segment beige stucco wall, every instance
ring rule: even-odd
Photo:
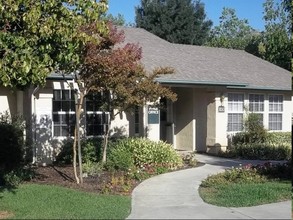
[[[8,114],[12,115],[16,115],[17,111],[17,92],[12,90],[9,88],[4,87],[0,86],[0,113],[3,113],[8,112]]]
[[[178,100],[173,105],[173,115],[175,128],[174,139],[174,148],[181,150],[194,150],[212,153],[216,153],[220,150],[225,150],[229,143],[228,137],[236,132],[227,132],[228,116],[228,93],[240,93],[244,94],[244,106],[248,107],[249,101],[249,94],[263,94],[265,98],[264,103],[264,107],[265,109],[263,113],[264,124],[265,128],[268,128],[269,105],[268,97],[272,94],[276,94],[283,95],[283,113],[282,131],[291,131],[292,101],[292,97],[290,93],[283,93],[271,91],[249,90],[225,89],[224,87],[191,88],[178,87],[173,89],[178,96]],[[223,110],[219,112],[219,106]],[[246,113],[244,110],[244,118]]]
[[[283,131],[285,131],[290,132],[292,129],[292,120],[291,122],[292,117],[293,107],[292,108],[293,104],[292,98],[290,93],[284,96],[284,105],[283,107],[285,111],[283,113]]]
[[[208,93],[204,90],[200,89],[193,89],[194,98],[193,105],[194,110],[193,111],[193,115],[195,123],[195,133],[194,131],[195,139],[195,149],[199,152],[205,152],[206,150],[206,144],[207,132],[211,132],[213,131],[207,129],[208,125],[207,120],[210,124],[212,121],[209,114],[208,115],[208,111],[211,111],[213,105],[209,97],[213,95],[213,94]]]
[[[193,109],[193,102],[194,96],[191,88],[178,88],[174,90],[177,93],[178,99],[174,104],[174,109],[175,139],[175,145],[176,149],[181,150],[189,150],[191,151],[195,149],[195,122],[193,119],[194,110]]]
[[[35,117],[35,122],[34,119],[32,125],[34,132],[33,137],[35,145],[34,158],[34,162],[45,163],[51,163],[56,155],[58,154],[63,141],[69,137],[54,137],[52,133],[53,124],[52,115],[52,109],[53,89],[70,89],[67,83],[61,82],[63,81],[57,82],[47,81],[46,86],[37,90],[36,94],[31,96],[32,113]],[[129,121],[132,118],[131,114],[122,113],[116,115],[115,119],[111,123],[110,131],[110,135],[115,137],[118,136],[129,136]],[[85,127],[84,123],[85,123],[84,115],[81,115],[81,133],[83,136],[83,128]]]

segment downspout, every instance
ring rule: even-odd
[[[34,107],[33,114],[34,115],[33,120],[34,127],[33,140],[34,144],[33,142],[33,160],[32,162],[33,164],[37,162],[36,159],[37,161],[36,154],[37,154],[36,152],[36,148],[37,138],[36,131],[37,125],[36,127],[37,122],[36,117],[36,94],[39,90],[40,89],[39,85],[33,90],[32,95],[34,98],[33,103]]]

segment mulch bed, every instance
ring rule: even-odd
[[[96,176],[89,176],[83,178],[83,184],[77,184],[75,180],[73,169],[72,165],[57,166],[49,165],[51,166],[39,167],[35,168],[36,177],[28,182],[33,183],[62,186],[65,187],[93,193],[103,193],[107,192],[111,194],[119,194],[130,195],[132,190],[135,186],[139,184],[139,181],[131,180],[131,186],[129,192],[120,188],[123,187],[117,183],[115,185],[114,181],[124,176],[124,172],[117,172],[113,173],[108,171],[102,171]]]
[[[115,173],[108,171],[102,171],[96,176],[89,176],[83,178],[83,184],[77,184],[75,180],[73,169],[72,165],[57,166],[51,165],[46,167],[40,166],[35,168],[36,175],[34,179],[30,180],[29,183],[45,184],[50,185],[56,185],[79,190],[92,193],[104,194],[105,193],[112,194],[127,195],[131,195],[132,190],[138,185],[141,181],[126,178],[123,172],[116,171]],[[185,165],[182,169],[192,168],[188,165]],[[200,166],[204,164],[199,163],[195,166]]]

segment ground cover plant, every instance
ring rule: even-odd
[[[0,192],[1,201],[0,206],[0,213],[2,213],[2,217],[6,217],[14,219],[124,219],[130,214],[131,201],[131,197],[116,195],[100,195],[84,192],[58,186],[33,184],[24,184],[11,191],[2,189]]]
[[[290,162],[282,164],[273,164],[268,162],[263,165],[255,165],[257,166],[248,165],[230,169],[218,174],[210,176],[204,180],[202,182],[199,188],[199,193],[203,200],[208,203],[219,206],[232,207],[244,207],[253,206],[270,203],[288,200],[291,199],[291,195],[290,191],[291,187],[291,164]]]

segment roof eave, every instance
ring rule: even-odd
[[[263,90],[280,91],[284,91],[288,92],[291,91],[291,88],[271,87],[266,87],[252,86],[247,83],[229,82],[224,82],[204,81],[185,80],[169,79],[163,79],[157,78],[156,81],[162,84],[175,85],[191,85],[210,86],[223,86],[227,88],[228,89],[236,89]]]

